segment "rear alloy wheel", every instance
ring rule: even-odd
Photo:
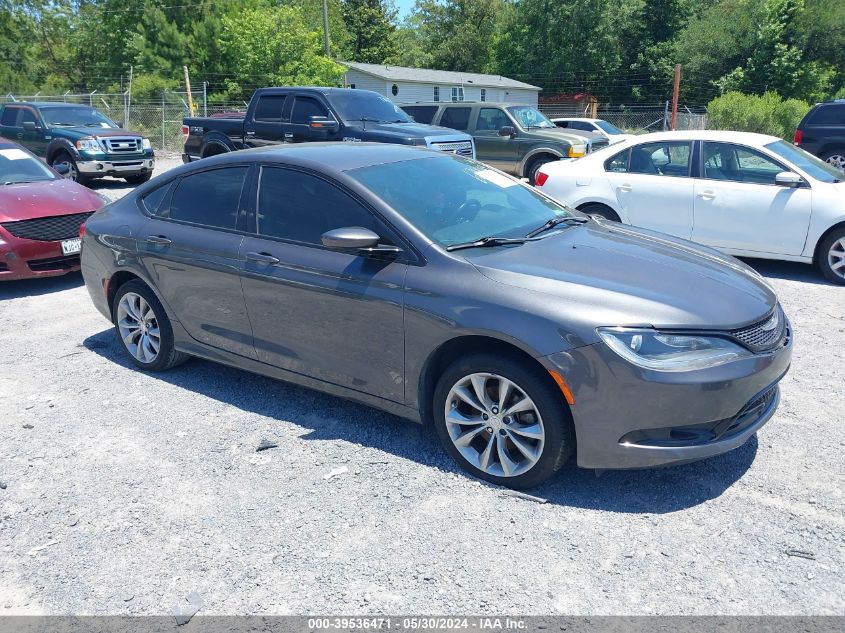
[[[845,149],[834,149],[823,154],[822,159],[832,166],[841,171],[845,172]]]
[[[163,307],[153,292],[142,282],[136,280],[128,282],[119,288],[114,299],[113,320],[118,337],[134,364],[141,368],[152,371],[160,371],[168,369],[186,360],[189,356],[175,350],[172,327]]]
[[[600,218],[617,222],[621,222],[619,216],[610,208],[602,204],[594,203],[596,204],[588,204],[578,209],[582,212],[595,218]]]
[[[817,263],[822,272],[827,279],[832,282],[839,285],[845,285],[845,228],[839,228],[826,237],[820,246],[817,259]]]
[[[539,484],[560,468],[572,452],[573,445],[571,424],[565,402],[561,402],[561,396],[549,383],[549,377],[524,363],[497,356],[477,354],[455,362],[444,373],[435,390],[435,420],[439,437],[448,451],[466,470],[483,479],[513,488],[526,488]]]

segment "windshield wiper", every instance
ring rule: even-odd
[[[573,216],[567,216],[563,217],[556,217],[549,220],[539,227],[533,230],[526,235],[526,238],[532,238],[552,228],[561,224],[567,224],[571,226],[580,225],[589,222],[588,218]]]
[[[453,244],[446,247],[446,251],[454,251],[464,249],[480,247],[490,247],[511,244],[520,244],[531,240],[527,238],[506,238],[502,237],[486,236],[473,241],[461,243]]]

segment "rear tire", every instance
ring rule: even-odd
[[[621,222],[619,216],[610,208],[605,205],[597,203],[583,205],[579,210],[584,213],[593,217],[597,217],[617,222]]]
[[[574,432],[568,407],[561,394],[545,371],[526,362],[497,354],[475,353],[455,361],[443,372],[436,385],[433,398],[433,414],[436,432],[442,444],[459,465],[473,475],[496,484],[518,489],[530,488],[543,482],[560,469],[573,453],[575,444]]]
[[[149,371],[164,371],[184,362],[190,357],[186,354],[175,350],[175,340],[171,324],[162,304],[147,285],[136,279],[123,284],[116,292],[112,308],[112,319],[119,343],[127,353],[130,359],[137,367]]]
[[[134,185],[139,185],[148,182],[152,176],[152,172],[148,171],[141,174],[132,176],[128,176],[124,178],[127,183]]]
[[[835,148],[835,149],[824,152],[820,158],[841,171],[845,172],[845,148]]]
[[[837,285],[845,285],[845,227],[840,227],[833,231],[819,244],[816,262],[820,270],[826,279]]]

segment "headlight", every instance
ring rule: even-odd
[[[142,149],[147,150],[152,149],[151,143],[149,139],[147,138],[143,138],[142,141]]]
[[[597,330],[600,337],[613,351],[633,364],[645,368],[660,371],[687,371],[708,368],[752,355],[748,350],[726,339],[712,336],[681,335],[661,333],[651,329],[618,328],[601,328]]]
[[[99,144],[94,138],[90,137],[86,137],[76,141],[76,148],[80,150],[87,151],[103,151]]]
[[[586,145],[580,144],[578,145],[571,145],[568,154],[568,158],[578,158],[582,157],[586,155],[587,151]]]

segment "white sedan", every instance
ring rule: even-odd
[[[574,161],[549,162],[541,167],[536,180],[538,188],[550,197],[589,214],[678,236],[739,256],[776,259],[816,264],[828,280],[845,286],[845,185],[842,173],[808,153],[776,137],[750,133],[719,131],[661,132],[637,136]]]

